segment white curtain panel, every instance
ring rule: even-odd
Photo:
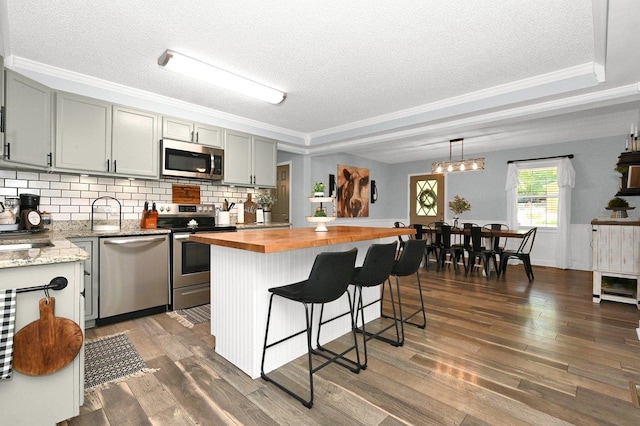
[[[571,256],[570,255],[570,236],[571,214],[571,201],[572,189],[575,185],[575,171],[569,158],[561,158],[558,168],[559,205],[558,208],[558,228],[556,236],[557,243],[556,260],[556,267],[564,269],[569,268]]]

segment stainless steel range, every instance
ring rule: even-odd
[[[210,302],[210,245],[197,243],[188,240],[190,234],[201,232],[236,232],[236,226],[215,226],[215,206],[198,204],[165,204],[158,206],[158,228],[171,229],[171,303],[172,309],[182,309],[200,305]]]

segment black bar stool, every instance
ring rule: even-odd
[[[392,302],[394,317],[394,322],[386,327],[374,333],[369,332],[365,330],[365,325],[364,308],[381,301],[381,297],[365,305],[363,304],[362,293],[364,287],[374,287],[383,284],[389,277],[395,264],[397,242],[388,244],[372,244],[369,248],[362,266],[355,269],[351,284],[355,286],[354,295],[354,303],[357,303],[355,316],[356,332],[363,334],[364,350],[364,363],[359,364],[361,369],[366,369],[367,363],[367,353],[366,342],[372,338],[378,338],[381,334],[394,327],[396,331],[396,342],[401,342],[400,335],[401,317],[396,315],[395,304],[392,297]],[[322,322],[322,311],[321,313],[318,334],[318,339],[320,334],[320,327],[325,324],[347,314],[345,314]],[[361,326],[357,327],[359,318]]]
[[[378,336],[377,338],[387,342],[395,346],[402,346],[404,343],[404,330],[403,323],[407,323],[422,328],[426,328],[426,316],[420,278],[418,271],[424,255],[426,246],[427,240],[407,240],[399,258],[396,262],[390,275],[395,277],[396,285],[396,289],[398,296],[399,313],[401,320],[401,324],[400,337],[395,341]],[[412,275],[416,274],[421,305],[420,309],[405,317],[403,317],[399,282],[399,278]],[[419,314],[421,312],[423,318],[422,323],[411,322],[410,319]],[[389,286],[392,305],[393,303],[393,296],[390,276],[389,278]],[[384,284],[383,282],[382,295],[384,298]],[[385,318],[391,318],[386,316],[381,311],[381,315]],[[395,315],[395,307],[394,309],[394,317]]]
[[[360,361],[355,330],[354,315],[354,305],[350,294],[346,291],[352,277],[354,271],[357,249],[344,252],[325,252],[317,255],[308,279],[303,281],[279,287],[275,287],[268,290],[271,294],[266,327],[261,366],[261,377],[265,380],[273,383],[279,388],[295,398],[308,408],[312,408],[314,395],[313,380],[313,374],[330,363],[335,362],[358,374],[360,370]],[[304,333],[307,335],[310,398],[307,400],[267,375],[264,371],[265,356],[268,349]],[[341,353],[330,356],[325,353],[313,349],[311,345],[314,304],[322,304],[334,301],[341,297],[346,292],[350,308],[351,326],[354,342],[354,346]],[[276,295],[292,301],[302,303],[305,309],[306,328],[298,332],[272,343],[267,344],[273,299]],[[356,360],[354,368],[339,362],[340,358],[354,363],[343,356],[355,348],[356,353]],[[312,354],[318,355],[328,360],[316,367],[312,367]]]

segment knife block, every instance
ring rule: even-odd
[[[152,211],[144,210],[142,213],[141,224],[140,222],[140,227],[144,229],[157,229],[158,211]]]

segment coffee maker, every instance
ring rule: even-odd
[[[20,229],[30,230],[35,229],[41,229],[43,225],[42,217],[40,211],[38,210],[39,206],[40,196],[33,194],[20,194],[20,216],[19,214],[20,222]]]

